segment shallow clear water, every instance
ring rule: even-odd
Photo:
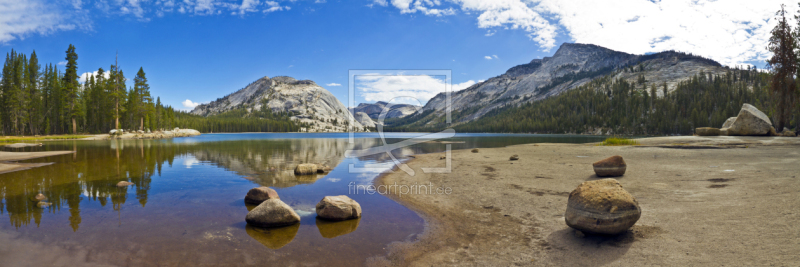
[[[355,134],[352,144],[347,133],[317,134],[279,134],[245,133],[241,134],[205,134],[201,136],[168,140],[129,140],[48,142],[42,147],[3,150],[23,151],[76,150],[75,154],[30,160],[25,162],[55,162],[48,166],[0,175],[0,265],[62,265],[95,263],[117,265],[236,265],[257,264],[342,266],[363,264],[367,258],[384,255],[386,246],[391,242],[413,240],[423,231],[424,221],[414,212],[380,194],[348,194],[363,207],[363,217],[359,220],[331,223],[316,220],[314,205],[326,195],[347,195],[354,184],[369,185],[380,172],[394,166],[387,154],[351,158],[345,157],[346,150],[368,148],[384,144],[375,133]],[[249,209],[242,200],[246,192],[256,186],[269,186],[275,188],[282,200],[294,208],[302,218],[299,226],[270,229],[249,228],[243,220]],[[584,143],[601,141],[603,137],[550,135],[459,134],[446,140],[455,149],[479,147],[497,147],[523,143],[550,142]],[[293,176],[293,166],[306,162],[326,164],[335,168],[329,174],[311,176]],[[447,144],[427,142],[391,151],[399,159],[408,154],[442,152]],[[421,134],[387,133],[387,143],[393,143]],[[31,199],[40,192],[54,205],[40,209]],[[370,172],[350,173],[352,168],[373,167]],[[115,183],[125,180],[135,184],[125,188],[117,188]]]

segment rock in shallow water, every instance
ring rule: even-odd
[[[616,155],[597,162],[593,163],[593,167],[595,172],[597,176],[602,177],[609,177],[620,176],[624,175],[627,166],[625,162],[621,156]]]
[[[641,210],[636,199],[625,190],[622,187],[616,179],[604,179],[584,182],[571,192],[569,196],[567,209],[565,215],[566,224],[570,227],[587,233],[600,234],[607,234],[611,235],[625,232],[637,222],[641,215]]]
[[[361,208],[360,204],[344,195],[338,196],[325,196],[316,206],[316,212],[319,218],[328,220],[337,221],[359,218],[361,217]]]
[[[126,181],[121,181],[116,184],[117,187],[126,187],[134,184],[134,183]]]
[[[276,227],[292,225],[300,222],[300,216],[288,205],[278,199],[269,199],[264,201],[256,207],[251,210],[246,216],[246,222],[251,225],[258,227]]]
[[[249,190],[244,200],[246,203],[255,204],[257,205],[268,199],[280,199],[276,191],[268,187],[263,186],[255,188]]]
[[[296,175],[307,175],[316,174],[317,172],[317,165],[308,163],[306,164],[300,164],[295,168],[294,173]]]
[[[47,198],[46,196],[40,193],[41,194],[38,194],[32,198],[32,201],[37,202],[46,200]]]

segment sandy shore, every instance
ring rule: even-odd
[[[15,161],[27,160],[37,158],[52,156],[68,154],[74,153],[74,151],[58,151],[36,152],[10,152],[0,151],[0,173],[4,173],[28,169],[43,166],[49,165],[51,163],[15,163]]]
[[[369,265],[432,266],[451,265],[474,266],[796,266],[800,259],[800,184],[800,138],[770,137],[664,137],[640,139],[641,146],[608,147],[570,144],[532,144],[480,150],[477,154],[468,150],[452,151],[452,173],[428,174],[421,172],[421,167],[444,167],[446,160],[439,160],[443,153],[419,155],[407,164],[417,172],[413,177],[398,169],[375,180],[376,185],[408,185],[432,183],[435,187],[450,188],[451,194],[400,194],[396,191],[386,195],[416,211],[426,220],[426,230],[417,241],[391,244],[387,256],[368,260]],[[569,192],[584,181],[596,179],[590,163],[613,155],[621,155],[629,165],[625,176],[617,178],[628,191],[637,198],[643,211],[641,218],[628,233],[614,237],[583,236],[565,225],[564,216]],[[519,154],[519,161],[509,161],[509,155]]]

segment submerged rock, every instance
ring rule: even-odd
[[[270,249],[279,249],[290,243],[296,235],[301,225],[298,224],[288,226],[275,228],[260,228],[249,225],[246,226],[246,233],[252,238]]]
[[[695,133],[698,136],[716,136],[720,135],[720,129],[716,128],[706,127],[699,127],[701,128],[696,128]]]
[[[348,234],[355,231],[358,227],[360,222],[360,218],[352,220],[338,221],[334,221],[322,220],[318,218],[316,221],[316,225],[321,235],[325,238],[333,238],[344,235]]]
[[[245,219],[248,224],[259,227],[276,227],[292,225],[300,222],[300,217],[291,207],[283,202],[279,199],[269,199],[264,201],[248,213]]]
[[[296,175],[309,175],[317,173],[317,165],[308,163],[306,164],[300,164],[295,168],[294,173]]]
[[[344,194],[339,196],[325,196],[316,206],[316,212],[319,218],[329,220],[338,221],[359,218],[361,217],[361,205]]]
[[[634,225],[641,215],[641,210],[635,198],[631,195],[621,186],[617,180],[609,178],[600,180],[588,181],[583,183],[570,193],[568,201],[568,206],[565,215],[566,224],[570,227],[587,233],[602,234],[610,234],[610,235],[622,233]]]
[[[116,184],[117,187],[126,187],[134,184],[134,183],[126,181],[121,181]]]
[[[266,200],[271,199],[280,199],[277,193],[274,189],[264,186],[255,188],[249,190],[247,194],[244,199],[245,202],[251,204],[259,204]]]
[[[611,157],[601,160],[592,164],[595,172],[597,176],[602,177],[611,177],[620,176],[624,175],[627,166],[625,162],[621,156],[616,155]]]
[[[738,115],[734,121],[728,128],[727,133],[730,135],[739,135],[743,136],[752,135],[768,135],[770,132],[770,128],[772,128],[772,124],[768,116],[750,104],[744,104]]]

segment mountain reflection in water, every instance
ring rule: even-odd
[[[3,150],[10,151],[76,150],[75,154],[29,160],[24,162],[52,162],[56,164],[17,172],[0,174],[0,219],[7,217],[10,224],[0,224],[0,244],[14,244],[11,248],[0,245],[0,252],[7,263],[65,264],[94,262],[125,265],[179,264],[233,264],[237,259],[254,263],[312,263],[318,261],[331,265],[362,264],[366,258],[383,254],[385,246],[394,241],[404,241],[423,231],[423,221],[415,213],[381,195],[350,195],[363,206],[364,217],[358,220],[334,223],[317,220],[313,212],[315,204],[324,196],[348,194],[348,182],[370,183],[378,173],[348,173],[348,166],[382,165],[391,168],[389,155],[379,154],[358,158],[344,158],[347,149],[363,149],[384,144],[376,135],[360,134],[350,144],[347,134],[212,134],[171,140],[127,140],[50,142],[41,147]],[[245,226],[244,218],[249,208],[242,202],[247,190],[258,185],[276,188],[282,200],[301,214],[301,223],[289,229],[257,229]],[[453,138],[453,149],[500,146],[554,139],[532,136],[492,136],[470,135]],[[334,168],[329,174],[298,177],[292,173],[297,163],[324,163]],[[446,145],[439,143],[425,143],[391,151],[398,159],[410,154],[441,152]],[[42,193],[51,207],[39,208],[33,196]],[[316,260],[302,256],[321,249],[326,256]],[[569,137],[563,142],[587,142],[598,140],[585,137]],[[32,252],[47,248],[52,257],[38,257]],[[396,135],[387,142],[397,142],[410,135]],[[131,181],[133,186],[117,187],[118,181]],[[2,253],[11,249],[16,249],[30,253]],[[81,257],[76,251],[90,253],[93,257]],[[128,257],[133,253],[145,254],[149,257]]]

